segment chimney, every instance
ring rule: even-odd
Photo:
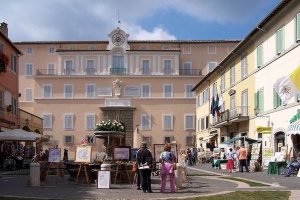
[[[8,24],[4,22],[3,22],[1,23],[0,24],[0,30],[7,38],[8,36]]]

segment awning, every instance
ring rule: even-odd
[[[298,120],[294,122],[289,125],[288,129],[288,133],[289,135],[292,134],[300,134],[300,120]]]
[[[206,137],[205,137],[202,139],[200,140],[204,141],[209,139],[217,135],[218,134],[212,134],[214,135],[210,135]]]

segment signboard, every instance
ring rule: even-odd
[[[97,189],[109,189],[111,184],[111,178],[110,171],[98,171],[97,185]]]
[[[61,149],[59,148],[49,148],[49,155],[48,162],[52,162],[56,163],[54,162],[59,162],[61,159]]]
[[[74,163],[75,162],[90,163],[91,161],[92,150],[92,146],[76,146],[75,155],[75,159]]]
[[[266,127],[258,126],[256,130],[257,130],[258,133],[269,134],[271,134],[272,127]]]
[[[160,155],[164,150],[164,148],[165,144],[155,144],[153,145],[154,147],[154,158],[155,162],[159,162]],[[175,162],[178,162],[178,155],[177,148],[177,144],[170,144],[171,146],[171,152],[173,152],[176,157],[177,161]]]

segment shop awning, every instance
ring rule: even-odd
[[[201,138],[202,141],[208,140],[213,137],[217,135],[218,134],[212,134],[214,135],[210,135],[206,137],[205,136],[202,140]]]
[[[300,134],[300,120],[298,120],[294,122],[289,125],[288,129],[288,133],[289,135],[292,134]]]

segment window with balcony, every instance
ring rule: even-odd
[[[256,49],[257,59],[257,68],[261,68],[259,67],[263,66],[263,44],[259,44]]]
[[[150,73],[150,61],[148,60],[143,60],[142,63],[142,74],[145,75],[149,75]]]
[[[194,86],[195,85],[187,84],[185,86],[185,97],[188,98],[194,98],[194,92],[192,90]]]
[[[26,66],[26,70],[25,75],[28,76],[32,76],[33,74],[33,64],[29,63],[27,63]]]
[[[144,98],[150,98],[151,96],[151,85],[149,84],[142,84],[141,89],[141,97]]]
[[[95,98],[95,85],[93,84],[88,84],[90,85],[86,85],[86,97],[89,98]]]
[[[191,75],[192,73],[192,63],[190,62],[184,62],[183,67],[183,75]]]
[[[86,117],[86,130],[95,130],[95,114],[87,114]]]
[[[171,75],[172,73],[172,65],[171,60],[164,60],[164,75]]]
[[[28,102],[32,102],[33,100],[33,96],[32,95],[33,91],[30,87],[30,89],[25,89],[25,101]]]
[[[43,98],[47,99],[52,98],[52,85],[50,84],[44,84],[43,87]]]
[[[66,63],[65,70],[65,74],[68,75],[72,75],[74,72],[73,65],[73,61],[71,60],[67,60]]]
[[[94,75],[95,73],[95,61],[93,60],[87,60],[87,65],[86,72],[87,70],[87,75]]]
[[[173,115],[164,114],[163,117],[163,130],[173,130]]]
[[[283,53],[284,49],[284,28],[282,27],[276,31],[276,54],[278,55],[282,53]]]
[[[73,115],[71,114],[65,114],[64,117],[64,129],[67,130],[73,130]]]
[[[53,63],[49,63],[47,67],[47,74],[50,75],[54,75],[55,71],[55,67]]]
[[[163,90],[164,98],[172,98],[173,96],[173,85],[169,84],[164,84],[163,86]]]
[[[248,90],[244,90],[243,92],[242,90],[242,99],[241,112],[242,116],[248,116]]]
[[[121,51],[118,51],[114,52],[113,56],[112,69],[111,74],[125,74],[124,63],[124,56],[122,52]]]
[[[43,128],[46,129],[52,129],[52,114],[45,114],[41,115],[43,116]]]
[[[151,115],[149,114],[142,114],[141,117],[141,121],[142,127],[141,125],[141,130],[151,130]]]
[[[64,87],[64,94],[65,98],[73,98],[73,85],[67,84],[65,84]]]

